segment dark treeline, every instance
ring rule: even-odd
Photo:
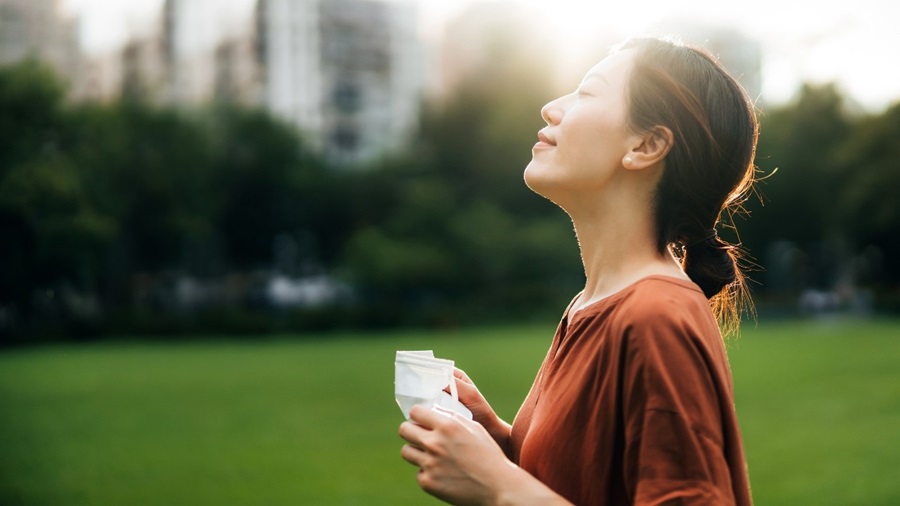
[[[527,189],[521,179],[541,120],[538,111],[555,93],[538,70],[514,59],[498,59],[439,104],[425,107],[421,129],[408,152],[363,168],[333,167],[315,154],[291,128],[262,112],[218,105],[188,111],[157,107],[129,99],[109,104],[69,104],[64,89],[49,70],[32,61],[0,69],[0,334],[5,342],[141,333],[258,332],[407,324],[440,325],[554,316],[583,282],[577,248],[566,215]],[[830,306],[896,309],[900,270],[891,261],[900,250],[900,201],[893,194],[900,182],[900,105],[876,115],[850,114],[834,86],[806,87],[794,102],[761,115],[760,194],[746,203],[752,218],[735,217],[741,241],[760,268],[751,275],[759,305],[793,309],[806,297]]]

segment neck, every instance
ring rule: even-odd
[[[582,206],[577,205],[567,210],[573,221],[580,248],[586,279],[584,291],[573,308],[574,311],[615,293],[640,279],[650,275],[665,275],[684,279],[688,279],[674,258],[666,251],[661,253],[657,250],[653,212],[644,199],[638,199],[627,192],[621,192],[610,198],[594,199]]]

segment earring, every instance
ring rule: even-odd
[[[628,156],[626,156],[623,161],[624,165],[630,165],[633,161],[632,157]]]

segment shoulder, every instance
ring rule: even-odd
[[[706,298],[698,286],[687,280],[665,276],[657,275],[643,278],[604,300],[580,311],[569,320],[568,328],[565,316],[558,332],[584,339],[583,335],[593,336],[590,341],[603,345],[604,349],[624,350],[628,354],[643,354],[647,352],[654,356],[664,357],[668,350],[679,348],[683,350],[702,348],[713,350],[723,344],[717,323]]]
[[[677,320],[687,316],[696,316],[708,312],[708,303],[700,288],[690,281],[664,276],[653,276],[639,280],[623,292],[617,308],[620,316],[634,324],[649,323],[660,320],[666,321]]]
[[[690,281],[661,276],[655,276],[638,281],[624,293],[614,313],[621,335],[628,336],[632,346],[650,345],[674,341],[684,342],[696,340],[721,339],[718,327],[707,300],[700,288]]]
[[[690,283],[674,279],[654,279],[641,282],[620,303],[616,317],[622,346],[624,387],[633,408],[638,410],[653,409],[676,413],[693,420],[702,427],[714,427],[715,417],[710,413],[718,413],[718,407],[709,405],[718,402],[718,392],[729,390],[727,360],[720,331],[704,295]]]

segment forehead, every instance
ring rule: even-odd
[[[610,83],[620,83],[624,81],[632,66],[636,54],[636,50],[632,49],[620,51],[611,54],[602,60],[589,70],[585,76],[584,81],[594,78],[601,78]]]

